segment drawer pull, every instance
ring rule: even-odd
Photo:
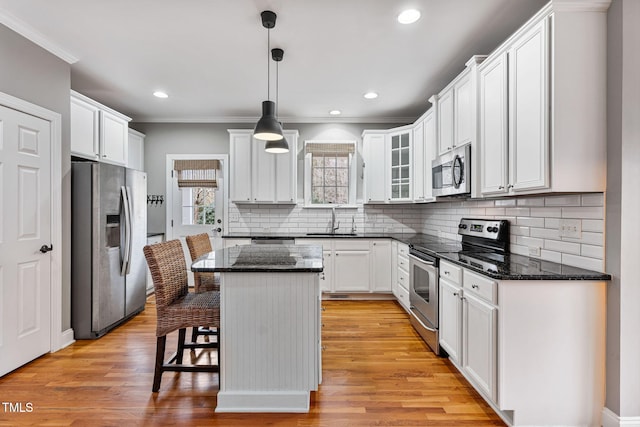
[[[450,275],[450,273],[451,272],[447,271],[442,272],[445,274],[443,275]]]
[[[478,285],[474,284],[472,286],[473,289],[477,289],[480,287]]]
[[[454,296],[459,296],[459,293],[458,292],[454,292],[453,295]]]

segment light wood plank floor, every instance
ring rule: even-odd
[[[155,425],[206,426],[489,426],[504,425],[500,419],[447,360],[434,356],[412,328],[404,312],[395,301],[324,301],[323,356],[323,382],[318,392],[312,394],[312,406],[310,414],[214,414],[218,384],[217,374],[197,373],[164,373],[160,393],[151,393],[155,344],[155,303],[150,297],[145,312],[98,340],[78,342],[54,354],[46,355],[0,379],[0,401],[32,403],[33,412],[10,413],[0,405],[0,426],[40,425],[53,426],[142,426]],[[175,348],[175,333],[167,344]],[[198,353],[199,358],[208,358],[210,353]]]

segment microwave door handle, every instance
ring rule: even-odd
[[[462,183],[464,179],[463,162],[462,158],[458,155],[456,155],[453,160],[452,167],[452,182],[455,189],[459,188]],[[456,177],[456,170],[459,171],[458,177]]]

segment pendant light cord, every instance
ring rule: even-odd
[[[276,97],[275,101],[276,103],[275,114],[277,118],[278,116],[278,107],[279,101],[278,103],[279,87],[279,61],[276,61]]]
[[[267,61],[267,72],[268,76],[267,85],[267,94],[268,92],[267,100],[270,100],[270,29],[268,29],[268,40]]]

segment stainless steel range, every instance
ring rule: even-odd
[[[497,270],[497,263],[503,263],[509,244],[508,220],[491,220],[462,218],[458,226],[458,234],[462,236],[461,246],[430,240],[410,244],[410,302],[412,315],[411,319],[412,325],[434,352],[438,355],[446,355],[439,345],[439,254],[458,261],[462,264],[473,265],[489,272]]]

